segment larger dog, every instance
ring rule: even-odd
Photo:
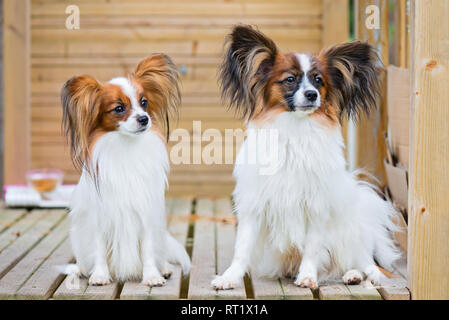
[[[232,289],[249,269],[265,276],[296,276],[295,284],[302,287],[315,288],[321,280],[342,278],[346,284],[360,283],[364,276],[377,285],[382,275],[376,263],[388,269],[399,254],[391,235],[395,227],[392,221],[394,210],[390,204],[379,197],[369,184],[356,180],[355,174],[347,170],[343,151],[344,145],[341,133],[340,120],[344,115],[354,117],[375,107],[379,92],[378,67],[381,63],[374,48],[363,42],[347,43],[328,48],[316,56],[293,53],[282,54],[273,41],[252,27],[242,25],[235,27],[229,38],[227,50],[220,74],[223,97],[248,120],[248,136],[239,153],[234,171],[237,186],[233,192],[238,220],[238,226],[233,263],[223,274],[212,281],[213,288]],[[254,144],[263,145],[256,136],[266,129],[277,133],[278,166],[274,172],[261,174],[262,162],[251,163],[245,158],[254,151]]]

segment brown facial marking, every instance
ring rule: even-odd
[[[302,71],[297,61],[292,54],[283,55],[280,52],[276,57],[274,65],[271,71],[265,75],[268,79],[264,98],[256,109],[252,118],[251,121],[259,125],[273,121],[276,116],[284,112],[290,111],[286,97],[293,94],[297,85],[295,80],[293,84],[284,80],[290,77],[292,77],[296,79],[301,76]]]
[[[103,86],[102,91],[100,97],[100,103],[101,111],[100,118],[98,124],[98,130],[102,132],[107,132],[117,130],[119,127],[119,122],[126,121],[132,112],[132,108],[130,98],[124,94],[119,85],[111,84],[107,84]],[[118,107],[123,108],[124,112],[117,112],[114,110]]]
[[[179,75],[176,67],[168,56],[161,54],[154,54],[142,60],[137,66],[134,72],[130,77],[130,80],[137,89],[138,95],[144,94],[148,101],[148,109],[147,111],[152,119],[152,128],[161,130],[165,130],[168,138],[169,126],[169,120],[170,116],[177,116],[179,107],[181,100],[181,96],[179,82]]]

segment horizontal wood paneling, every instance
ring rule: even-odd
[[[33,0],[31,11],[31,65],[31,149],[32,167],[58,167],[66,172],[65,183],[76,183],[78,176],[69,158],[69,150],[61,133],[61,111],[59,92],[64,82],[74,75],[89,74],[104,82],[114,77],[124,75],[131,72],[140,59],[153,52],[163,52],[170,55],[176,64],[188,71],[182,78],[183,103],[178,122],[172,121],[171,129],[184,128],[192,133],[192,120],[202,120],[202,129],[215,128],[221,131],[232,128],[242,128],[242,122],[234,118],[234,114],[222,106],[219,96],[216,74],[220,61],[224,38],[236,23],[253,24],[275,40],[283,51],[318,52],[322,45],[322,14],[323,6],[321,0],[222,0],[212,1],[204,0],[182,1],[138,0],[129,1],[119,0]],[[170,193],[176,195],[227,195],[233,190],[232,165],[182,165],[172,165],[170,179]],[[81,13],[81,30],[65,30],[65,8],[69,5],[78,5]]]

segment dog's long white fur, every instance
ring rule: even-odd
[[[245,272],[250,271],[268,277],[288,276],[297,277],[295,284],[312,287],[314,282],[339,278],[352,269],[361,270],[372,282],[378,283],[381,276],[375,262],[388,269],[399,254],[390,232],[397,229],[392,221],[394,210],[390,204],[379,197],[368,183],[357,181],[354,173],[347,170],[343,152],[344,146],[340,126],[326,127],[314,118],[292,112],[286,112],[277,116],[271,124],[258,128],[250,122],[248,128],[248,136],[239,153],[234,171],[236,186],[233,194],[238,221],[238,226],[233,263],[223,274],[212,281],[213,286],[220,289],[231,289],[240,282]],[[253,136],[259,130],[277,129],[279,136],[279,168],[273,175],[260,175],[261,164],[250,164],[245,159]]]
[[[83,170],[79,183],[74,192],[70,214],[72,221],[70,236],[77,266],[68,266],[64,268],[65,273],[80,273],[87,276],[92,275],[98,283],[106,282],[111,276],[121,281],[132,279],[142,279],[150,285],[160,285],[162,281],[161,275],[168,271],[167,262],[178,263],[182,266],[184,274],[188,273],[190,268],[190,260],[184,248],[166,230],[164,190],[167,184],[167,175],[169,164],[166,148],[161,139],[155,132],[149,130],[139,135],[126,135],[118,131],[110,132],[101,137],[95,145],[92,156],[92,167],[98,169],[98,186],[87,170]]]

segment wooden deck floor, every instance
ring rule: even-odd
[[[268,280],[245,277],[245,287],[224,291],[216,291],[211,288],[210,281],[217,273],[221,274],[232,260],[235,235],[235,219],[232,212],[230,199],[167,199],[168,224],[170,232],[185,245],[192,258],[192,269],[189,276],[183,278],[179,267],[174,267],[174,273],[164,287],[150,288],[139,283],[116,283],[106,286],[89,286],[86,279],[75,279],[61,275],[54,269],[56,265],[66,264],[74,261],[68,236],[69,222],[66,210],[48,210],[0,209],[0,299],[194,299],[411,299],[405,280],[402,276],[387,281],[377,288],[362,285],[346,286],[341,283],[323,286],[314,291],[294,286],[291,279]],[[398,268],[396,273],[400,275],[402,271]]]

